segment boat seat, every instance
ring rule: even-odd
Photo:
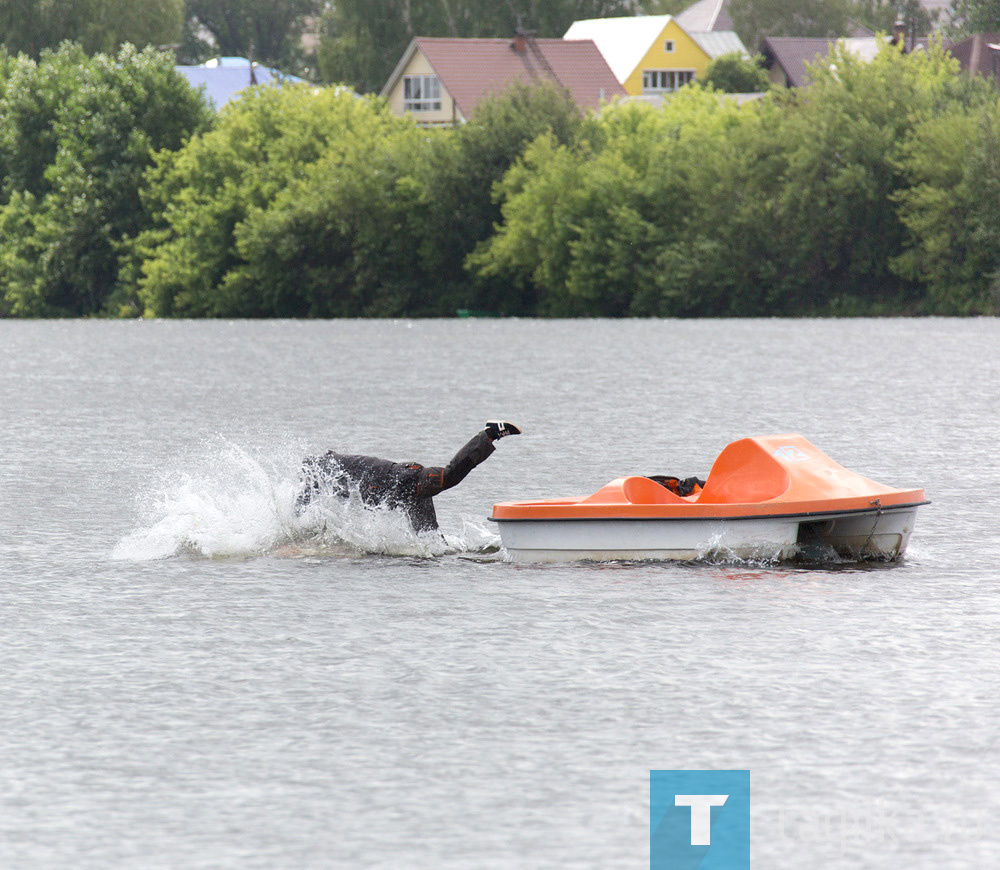
[[[629,476],[614,480],[583,501],[583,503],[600,504],[689,504],[688,500],[680,497],[670,491],[657,482],[643,476]]]
[[[772,455],[753,439],[748,438],[731,443],[719,454],[708,475],[705,486],[696,501],[701,504],[752,504],[770,500],[784,494],[790,485],[790,478],[786,470]]]
[[[632,476],[625,479],[625,496],[630,503],[637,504],[687,504],[686,500],[677,495],[659,483],[647,477],[637,476]]]

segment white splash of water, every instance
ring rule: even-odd
[[[165,474],[140,500],[142,516],[137,528],[123,538],[115,547],[111,558],[127,561],[146,561],[188,555],[212,558],[235,557],[247,558],[271,553],[287,557],[322,554],[353,556],[367,554],[431,557],[452,553],[496,548],[500,539],[486,530],[466,521],[459,536],[432,532],[415,533],[402,511],[365,507],[355,492],[347,499],[332,496],[317,498],[300,514],[294,508],[299,489],[300,454],[287,447],[270,456],[257,456],[231,442],[218,438],[201,458],[189,463],[193,469]]]
[[[698,560],[710,564],[761,567],[773,566],[781,562],[786,553],[781,545],[769,543],[753,545],[742,543],[737,553],[727,542],[727,533],[721,529],[711,535],[709,540],[698,546]]]

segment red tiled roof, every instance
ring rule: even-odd
[[[592,40],[533,39],[453,38],[418,37],[413,41],[432,66],[442,85],[454,99],[463,117],[468,119],[482,100],[489,95],[501,91],[514,82],[535,83],[554,82],[565,87],[580,108],[597,109],[603,102],[626,94]]]

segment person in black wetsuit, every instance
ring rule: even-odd
[[[700,492],[704,488],[706,481],[696,477],[691,477],[681,480],[675,476],[655,475],[647,475],[648,478],[657,482],[675,494],[681,497],[685,497]]]
[[[439,529],[432,497],[461,482],[471,471],[494,452],[493,442],[508,435],[520,435],[522,430],[511,422],[489,421],[454,457],[446,467],[426,467],[417,463],[400,463],[369,456],[341,454],[333,451],[317,456],[307,457],[303,463],[302,475],[303,487],[296,501],[296,510],[301,513],[316,497],[328,493],[347,498],[353,488],[357,490],[363,503],[370,507],[383,506],[404,511],[416,532]]]

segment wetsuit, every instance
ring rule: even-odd
[[[326,492],[348,498],[352,488],[356,488],[364,504],[370,507],[381,506],[404,510],[416,531],[436,530],[438,525],[432,497],[460,483],[470,471],[496,451],[490,434],[485,430],[476,434],[445,467],[426,467],[417,463],[399,463],[370,456],[341,454],[331,451],[319,456],[307,457],[303,464],[303,488],[296,502],[297,509],[303,509],[318,495]]]

